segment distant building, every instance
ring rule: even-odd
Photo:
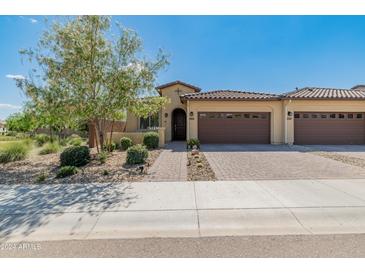
[[[0,120],[0,134],[7,132],[6,125],[5,121]]]

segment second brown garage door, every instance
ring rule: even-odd
[[[365,117],[364,113],[325,113],[303,112],[294,113],[294,143],[297,144],[365,144]]]
[[[236,143],[259,144],[266,144],[270,143],[270,113],[227,112],[201,112],[198,116],[198,138],[203,143]]]

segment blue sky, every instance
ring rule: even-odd
[[[144,41],[144,48],[147,56],[153,56],[160,47],[170,54],[170,64],[166,70],[161,72],[158,79],[158,84],[173,81],[178,79],[201,87],[204,91],[215,89],[228,89],[247,90],[280,93],[294,90],[297,87],[311,86],[349,88],[356,84],[365,83],[365,16],[114,16],[112,20],[118,20],[124,25],[137,31]],[[16,75],[27,75],[29,68],[22,65],[18,50],[22,48],[27,48],[35,45],[44,29],[44,18],[40,16],[0,16],[0,119],[4,119],[11,113],[18,111],[25,99],[12,78]]]

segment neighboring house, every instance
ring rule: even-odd
[[[138,132],[157,127],[165,127],[165,141],[182,140],[197,138],[203,143],[292,144],[365,144],[365,86],[361,85],[348,89],[318,88],[302,88],[289,93],[279,95],[266,93],[226,90],[221,90],[202,92],[200,88],[180,81],[176,81],[156,87],[160,95],[168,97],[170,101],[158,114],[145,119],[137,117],[131,113],[127,113],[126,132]]]
[[[0,119],[0,134],[4,134],[3,133],[7,132],[6,125],[5,121],[1,121]]]

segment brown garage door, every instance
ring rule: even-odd
[[[235,112],[218,112],[220,113],[212,112],[200,112],[198,120],[198,138],[203,143],[239,143],[262,144],[270,143],[270,113],[257,113]]]
[[[299,112],[294,114],[294,143],[297,144],[365,144],[365,126],[364,113],[329,113]]]

